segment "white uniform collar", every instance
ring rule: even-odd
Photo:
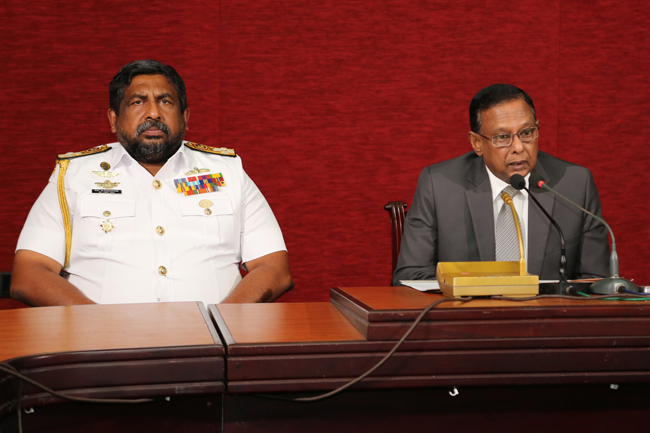
[[[164,173],[170,173],[185,172],[191,169],[194,162],[194,159],[191,154],[187,150],[186,146],[182,145],[177,152],[169,158],[156,177],[166,177]],[[121,143],[117,142],[108,144],[114,149],[106,155],[106,161],[111,165],[111,169],[119,169],[120,166],[125,167],[136,165],[139,165],[126,150]]]

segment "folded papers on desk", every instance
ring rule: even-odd
[[[426,292],[431,291],[440,292],[440,288],[439,284],[437,280],[400,280],[400,283],[404,285],[415,289],[422,292]]]

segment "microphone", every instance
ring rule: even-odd
[[[545,294],[565,294],[565,290],[569,285],[567,280],[566,269],[567,265],[565,241],[562,230],[559,225],[543,207],[526,186],[526,182],[523,176],[519,174],[514,174],[510,179],[510,185],[519,190],[523,189],[527,191],[529,196],[535,203],[555,227],[559,233],[561,245],[561,254],[559,268],[559,287],[552,284],[544,284],[540,285],[540,291]]]
[[[619,269],[619,263],[613,231],[604,219],[583,208],[550,187],[546,183],[540,175],[536,173],[531,173],[530,180],[530,184],[534,185],[538,188],[547,190],[558,196],[604,224],[610,234],[612,249],[610,255],[610,270],[611,276],[600,280],[591,285],[591,292],[599,294],[613,294],[622,292],[625,290],[636,292],[640,291],[639,287],[629,280],[622,278],[618,275]]]

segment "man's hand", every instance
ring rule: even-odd
[[[246,267],[249,272],[235,288],[227,298],[222,301],[224,303],[241,303],[272,302],[278,298],[287,291],[291,290],[294,285],[290,272],[288,256],[287,251],[279,251],[261,257],[246,263]]]
[[[59,275],[62,269],[62,265],[49,257],[29,250],[18,250],[15,256],[11,278],[11,297],[31,306],[42,306],[65,305],[90,304],[94,303],[79,290]]]

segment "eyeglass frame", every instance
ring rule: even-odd
[[[490,141],[495,148],[501,148],[510,147],[514,141],[514,137],[515,135],[519,138],[522,143],[530,143],[534,140],[539,137],[539,136],[532,139],[528,142],[524,142],[519,134],[523,131],[531,129],[536,129],[539,133],[540,125],[535,125],[537,126],[523,128],[514,134],[509,133],[507,134],[497,134],[491,137],[488,137],[476,132],[476,134]],[[500,136],[498,135],[508,135],[512,138],[509,144],[501,146],[497,146],[494,141],[494,137]]]

